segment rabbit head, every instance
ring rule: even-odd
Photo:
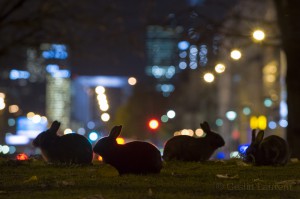
[[[259,149],[259,147],[263,140],[264,135],[264,131],[260,130],[256,137],[256,129],[253,129],[252,132],[251,144],[249,146],[246,151],[245,157],[245,161],[248,162],[254,162],[255,164],[255,160],[258,155]]]
[[[38,147],[39,147],[45,143],[46,143],[46,140],[50,140],[52,138],[56,138],[57,136],[57,132],[61,124],[60,122],[56,121],[54,121],[51,125],[49,129],[39,134],[33,141],[33,146]]]
[[[120,134],[121,132],[122,127],[121,125],[119,126],[114,126],[111,131],[109,135],[109,136],[103,138],[99,140],[95,146],[94,145],[93,151],[98,154],[100,154],[105,160],[105,156],[107,156],[111,150],[111,149],[116,147],[118,145],[116,139]]]
[[[225,145],[225,141],[224,140],[220,135],[216,133],[211,130],[209,125],[208,122],[204,121],[206,122],[201,123],[200,126],[205,133],[206,133],[206,137],[209,141],[212,147],[218,148],[223,146]]]

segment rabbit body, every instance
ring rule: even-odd
[[[33,144],[35,147],[39,147],[41,149],[42,155],[45,161],[51,163],[79,164],[91,164],[93,156],[92,146],[88,140],[84,136],[77,134],[69,134],[61,136],[57,136],[57,130],[59,129],[60,123],[56,121],[54,121],[51,126],[48,130],[41,133],[34,139]]]
[[[127,143],[123,145],[117,144],[116,139],[120,133],[122,126],[115,126],[111,131],[110,136],[100,139],[94,147],[93,151],[101,156],[105,162],[109,164],[117,169],[120,175],[127,174],[138,174],[159,173],[162,167],[162,162],[160,152],[155,146],[149,143],[140,141],[135,141]]]
[[[279,165],[283,166],[284,165],[288,162],[289,158],[289,150],[287,142],[282,138],[278,136],[274,135],[269,136],[264,139],[263,140],[264,132],[260,131],[257,136],[256,138],[255,135],[255,130],[253,130],[252,133],[252,142],[246,151],[246,156],[245,158],[246,162],[251,162],[258,166],[261,165],[271,165],[275,166]]]
[[[190,136],[184,135],[175,136],[168,140],[165,145],[164,150],[163,159],[167,161],[170,160],[193,161],[204,161],[208,160],[217,148],[224,146],[225,143],[222,137],[216,133],[211,131],[207,121],[200,125],[206,134],[205,138],[195,138]]]

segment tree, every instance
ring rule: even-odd
[[[300,75],[299,59],[300,45],[300,36],[299,38],[300,28],[299,24],[300,20],[300,15],[299,11],[300,7],[300,1],[290,0],[274,0],[277,11],[278,18],[278,22],[281,32],[282,43],[282,47],[286,55],[287,67],[286,79],[287,93],[288,116],[287,139],[291,149],[292,154],[291,155],[292,157],[300,159],[300,124],[299,120],[300,112],[300,91],[299,93],[300,83],[299,79]]]

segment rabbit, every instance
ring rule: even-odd
[[[109,164],[114,167],[118,170],[119,175],[128,174],[139,174],[160,173],[162,166],[162,161],[160,151],[153,145],[147,142],[137,141],[130,142],[123,145],[117,144],[116,139],[121,133],[122,125],[118,126],[114,126],[108,136],[101,139],[97,142],[93,149],[94,152],[102,157],[104,162]]]
[[[165,145],[164,150],[163,159],[166,161],[172,160],[191,161],[205,161],[209,159],[216,149],[225,145],[224,139],[218,134],[212,131],[211,130],[209,125],[206,121],[199,125],[203,130],[206,134],[206,136],[202,138],[195,138],[190,136],[184,135],[175,136],[168,140]]]
[[[57,132],[60,126],[60,122],[54,121],[49,129],[45,131],[40,133],[33,141],[33,147],[39,147],[41,150],[43,158],[46,162],[51,163],[77,164],[91,164],[93,156],[92,146],[90,142],[83,136],[78,134],[69,134],[61,136],[57,136]]]
[[[252,141],[248,148],[246,149],[245,156],[244,158],[245,162],[250,162],[257,166],[262,165],[283,166],[288,162],[289,158],[289,148],[287,142],[282,138],[278,136],[274,135],[269,136],[263,139],[264,135],[264,131],[261,129],[255,137],[256,131],[254,128],[252,131]]]

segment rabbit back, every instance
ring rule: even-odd
[[[278,136],[274,135],[273,135],[266,137],[261,143],[259,147],[259,153],[256,162],[257,165],[284,165],[288,162],[289,156],[289,150],[287,142],[282,138]]]
[[[178,135],[180,136],[175,136],[168,140],[165,145],[164,149],[163,158],[166,161],[172,160],[191,161],[203,161],[208,160],[213,153],[215,149],[212,149],[207,139],[203,138],[195,138],[190,136],[184,135]]]
[[[115,149],[111,150],[107,157],[103,157],[105,162],[109,163],[117,169],[120,175],[129,173],[136,174],[159,173],[162,167],[162,161],[160,151],[153,145],[149,143],[140,141],[134,141],[123,145],[118,145]]]
[[[44,145],[40,146],[44,159],[49,162],[56,163],[79,164],[90,164],[92,161],[93,156],[92,147],[90,143],[84,136],[77,134],[68,134],[60,137],[58,136],[57,135],[56,139],[48,140],[48,144],[44,146]]]

